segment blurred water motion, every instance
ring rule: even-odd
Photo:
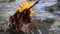
[[[45,10],[45,7],[47,7],[48,6],[48,8],[50,8],[50,6],[53,6],[53,9],[54,9],[55,13],[59,13],[59,11],[57,12],[57,10],[55,9],[56,7],[54,7],[54,5],[58,3],[57,0],[40,0],[40,2],[37,5],[33,7],[34,12],[35,11],[35,14],[33,15],[33,19],[36,21],[35,24],[38,25],[39,27],[42,30],[43,34],[59,34],[60,33],[60,17],[59,17],[60,15],[57,15],[49,12],[50,12]],[[10,3],[6,3],[6,2],[5,3],[3,2],[3,3],[0,3],[0,9],[1,11],[0,11],[0,34],[8,34],[8,33],[5,33],[5,28],[6,28],[6,25],[9,21],[8,21],[9,20],[8,18],[15,13],[16,10],[17,10],[17,9],[25,0],[19,0],[19,1],[16,0],[16,1]],[[51,24],[50,23],[44,23],[48,21],[50,19],[55,22]],[[43,24],[40,23],[40,20],[42,20],[44,22]],[[38,34],[38,32],[36,33],[36,31],[34,30],[33,31],[35,32],[35,34]],[[45,28],[45,24],[47,28]],[[44,30],[48,28],[48,30]],[[36,23],[39,22],[39,23]],[[49,18],[47,19],[47,18]],[[48,20],[46,21],[46,20]],[[52,7],[51,7],[52,8]],[[48,9],[47,9],[48,10]],[[44,22],[45,21],[45,22]],[[39,24],[39,25],[38,24]],[[2,26],[3,26],[3,27]],[[4,30],[3,30],[4,29]]]

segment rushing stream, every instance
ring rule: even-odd
[[[49,6],[52,6],[58,3],[57,0],[40,0],[40,2],[38,4],[33,7],[34,13],[33,18],[37,20],[43,19],[43,20],[46,19],[46,18],[53,19],[56,21],[53,24],[46,23],[47,24],[47,28],[50,27],[48,30],[44,30],[45,24],[40,24],[38,23],[36,25],[38,25],[40,28],[42,30],[43,34],[60,34],[60,22],[59,21],[60,21],[60,17],[52,13],[51,13],[48,11],[45,10],[45,7],[49,7]],[[5,34],[4,31],[6,28],[5,28],[8,22],[10,22],[8,21],[10,16],[14,14],[18,7],[20,7],[21,4],[26,0],[15,0],[14,2],[10,2],[8,3],[8,2],[0,2],[0,31],[1,29],[4,29],[3,31],[0,32],[0,34]],[[38,34],[39,33],[33,30],[35,32],[35,34]],[[39,24],[39,25],[38,24]],[[6,33],[7,34],[7,33]]]

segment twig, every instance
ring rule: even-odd
[[[34,25],[37,30],[38,30],[39,34],[42,34],[41,30],[33,23],[35,22],[31,23]]]

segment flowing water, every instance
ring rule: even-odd
[[[42,30],[43,34],[59,34],[60,32],[60,16],[58,15],[54,15],[56,14],[50,13],[50,12],[45,10],[45,7],[50,6],[57,4],[57,0],[40,0],[40,2],[36,5],[33,7],[34,12],[35,12],[33,17],[35,20],[36,21],[35,24]],[[6,26],[9,21],[9,17],[14,14],[18,7],[20,7],[20,5],[26,0],[16,0],[13,2],[8,2],[10,3],[6,2],[0,2],[0,30],[1,30],[3,31],[0,31],[0,34],[7,34],[9,33],[4,33],[6,29]],[[40,24],[37,22],[41,19],[43,19],[43,20],[47,18],[51,18],[55,20],[55,22],[51,24],[49,23]],[[49,29],[45,30],[45,25],[47,25],[47,29],[49,26]],[[34,30],[32,31],[36,34],[38,34],[38,32]],[[1,29],[5,29],[3,30]],[[38,24],[39,24],[39,25],[38,26]]]

